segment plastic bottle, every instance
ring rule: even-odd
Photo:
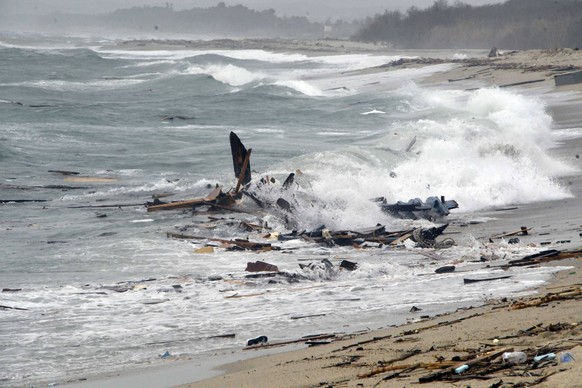
[[[554,360],[556,357],[554,353],[546,353],[548,354],[541,355],[534,357],[534,362],[538,363],[544,361]]]
[[[573,355],[569,352],[565,352],[563,353],[562,353],[560,358],[560,362],[565,363],[571,362],[575,360]]]
[[[456,368],[455,371],[456,374],[460,374],[468,370],[470,366],[465,364],[461,366]]]
[[[517,364],[524,363],[527,361],[527,355],[523,352],[504,352],[502,356],[503,361],[505,362]]]

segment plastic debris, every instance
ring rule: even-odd
[[[502,355],[503,362],[504,361],[505,362],[517,364],[524,363],[527,361],[527,355],[523,352],[507,352]]]
[[[533,359],[535,363],[541,363],[539,362],[554,360],[556,357],[557,356],[553,353],[548,353],[546,354],[537,356]]]
[[[265,344],[268,342],[268,337],[266,336],[260,336],[255,338],[247,340],[247,346],[251,346]]]
[[[560,358],[560,362],[562,363],[566,363],[571,362],[575,360],[574,356],[569,352],[565,352],[561,354]]]

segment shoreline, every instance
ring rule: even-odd
[[[570,352],[577,361],[581,356],[582,314],[576,310],[579,300],[564,300],[518,310],[511,310],[511,304],[517,302],[535,302],[551,293],[575,289],[580,299],[580,259],[572,259],[567,261],[572,267],[559,272],[533,296],[508,300],[488,300],[481,306],[466,308],[410,323],[372,331],[324,345],[272,355],[259,355],[255,358],[225,364],[220,367],[222,375],[179,386],[183,388],[208,387],[270,387],[274,378],[278,380],[277,387],[309,387],[326,386],[365,387],[383,386],[400,387],[415,384],[433,372],[463,365],[477,354],[484,355],[504,349],[516,351],[526,351],[530,360],[538,350],[554,349],[562,339],[573,340],[559,353]],[[582,370],[580,363],[562,363],[556,362],[544,367],[542,376],[548,376],[547,383],[539,386],[546,387],[566,386],[573,387],[582,386],[568,383],[581,380]],[[490,387],[493,382],[501,380],[506,383],[533,383],[537,378],[492,373],[486,380],[457,377],[457,381],[470,381],[471,387]],[[430,387],[450,387],[451,381],[431,381]],[[525,331],[541,327],[537,336],[520,334],[520,330]],[[513,372],[527,369],[524,365],[508,369]],[[495,357],[490,365],[501,365],[500,357]],[[440,369],[436,360],[441,358],[444,368]],[[553,333],[553,326],[561,328]]]
[[[497,300],[487,301],[481,306],[462,309],[410,323],[371,331],[324,345],[296,350],[300,345],[278,348],[264,355],[265,350],[251,350],[243,356],[241,351],[225,350],[210,360],[203,355],[199,359],[146,368],[126,375],[66,385],[83,387],[98,386],[143,386],[135,377],[158,382],[157,386],[204,387],[246,386],[251,387],[272,387],[275,380],[278,386],[298,387],[337,386],[348,387],[381,385],[400,387],[418,383],[418,378],[432,372],[422,367],[397,369],[361,379],[358,374],[368,373],[380,365],[411,365],[434,362],[436,358],[468,357],[475,352],[493,351],[502,347],[514,347],[516,351],[528,350],[528,354],[547,345],[559,342],[560,336],[582,339],[582,313],[574,300],[551,302],[543,306],[516,310],[510,310],[510,301]],[[560,60],[536,51],[528,53],[520,52],[497,58],[502,65],[491,67],[496,59],[463,60],[459,61],[435,59],[435,61],[458,64],[452,70],[427,76],[421,83],[423,87],[436,88],[469,89],[494,86],[517,87],[521,90],[540,89],[545,93],[577,93],[573,98],[579,101],[582,84],[556,87],[553,78],[572,62],[575,70],[582,68],[582,54],[578,52],[572,56],[561,53]],[[533,203],[498,212],[493,210],[478,213],[495,219],[475,225],[455,225],[449,232],[482,237],[518,229],[522,226],[532,227],[533,233],[519,238],[528,244],[535,244],[540,249],[580,249],[582,245],[582,215],[577,214],[582,207],[582,177],[578,174],[560,178],[572,187],[573,197],[565,200]],[[489,380],[466,379],[473,387],[489,387],[500,380],[506,383],[531,382],[556,371],[538,386],[576,386],[564,383],[582,380],[582,350],[580,342],[569,351],[574,355],[575,362],[552,365],[532,371],[543,375],[535,377],[508,376],[504,373],[525,370],[510,368],[493,374]],[[530,300],[569,286],[582,284],[580,258],[543,264],[553,266],[571,266],[553,275],[545,285],[528,287],[528,291],[540,294],[518,299]],[[504,340],[494,345],[493,338],[512,335],[540,324],[543,326],[578,322],[556,332],[544,331],[535,336]],[[415,60],[366,70],[370,72],[388,71],[409,67],[423,67],[434,63]],[[558,148],[573,159],[582,147],[582,139],[576,139]],[[185,372],[182,379],[201,372],[187,384],[166,378]],[[570,121],[582,127],[582,112],[574,111]],[[421,352],[400,361],[389,362],[417,350]],[[527,70],[512,63],[518,59],[531,69]],[[431,385],[450,387],[450,381]],[[565,104],[559,103],[547,109],[560,109]],[[388,381],[382,379],[400,372]],[[582,163],[577,157],[577,166],[582,169]],[[532,61],[539,68],[531,70]],[[498,356],[492,363],[500,364]],[[162,46],[148,49],[163,50]]]

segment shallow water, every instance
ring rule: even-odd
[[[429,315],[496,296],[520,293],[545,281],[553,268],[521,269],[508,281],[464,286],[459,294],[463,273],[429,276],[437,266],[453,264],[479,277],[496,274],[468,261],[479,259],[482,248],[477,242],[442,252],[446,262],[433,262],[414,250],[326,248],[299,241],[273,242],[287,253],[226,252],[222,247],[210,254],[193,253],[204,244],[166,238],[167,231],[225,238],[261,238],[239,228],[238,218],[257,223],[267,222],[274,230],[311,229],[323,224],[332,229],[369,227],[380,223],[395,231],[430,223],[395,220],[380,211],[370,198],[385,196],[389,202],[441,194],[460,203],[452,218],[471,221],[475,212],[489,207],[569,197],[571,193],[554,179],[574,169],[549,152],[558,140],[578,135],[575,128],[560,127],[556,133],[543,96],[493,89],[468,92],[421,87],[418,80],[449,65],[371,73],[356,71],[399,59],[398,55],[362,55],[310,56],[259,51],[121,51],[83,42],[39,37],[3,36],[0,43],[0,162],[2,166],[1,199],[47,201],[1,204],[0,286],[21,291],[0,293],[0,304],[11,308],[0,311],[0,382],[10,386],[31,385],[160,363],[162,353],[187,356],[214,349],[245,345],[247,338],[265,334],[273,340],[318,333],[352,331],[398,323],[415,316],[408,312],[413,304]],[[285,222],[278,211],[260,218],[244,214],[229,222],[208,222],[208,217],[184,211],[147,213],[143,205],[153,194],[174,193],[172,200],[205,196],[216,182],[227,189],[235,185],[228,139],[231,130],[237,133],[251,153],[255,180],[266,174],[282,182],[289,172],[299,170],[295,195],[287,198],[297,209]],[[261,260],[272,263],[295,278],[246,279],[246,262]],[[325,258],[337,265],[343,258],[360,263],[357,271],[301,270],[297,263],[318,262]],[[49,170],[76,171],[82,176],[115,180],[79,182]],[[506,260],[532,252],[534,248],[499,247]],[[275,200],[282,195],[276,184],[261,191],[262,198]],[[236,338],[207,338],[232,332]],[[410,153],[404,150],[416,138]]]

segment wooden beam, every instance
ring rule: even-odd
[[[245,179],[247,175],[246,173],[249,165],[250,157],[252,150],[253,149],[249,149],[246,154],[241,170],[240,175],[239,174],[237,185],[235,190],[235,194],[238,193],[241,185],[246,179]]]
[[[206,198],[191,199],[193,200],[178,201],[165,204],[155,205],[148,206],[147,212],[162,210],[171,210],[183,208],[187,208],[195,206],[199,206],[207,204],[210,202],[215,201],[222,192],[222,186],[217,186]]]

